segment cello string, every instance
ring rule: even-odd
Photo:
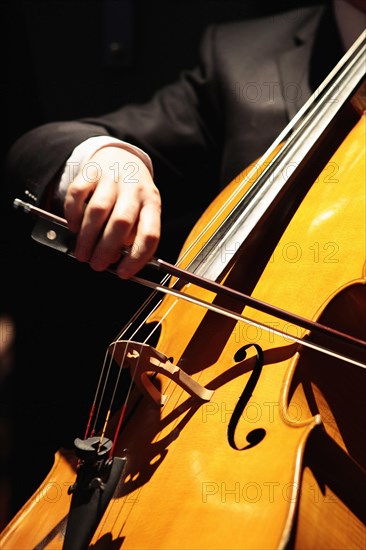
[[[101,372],[90,411],[84,438],[88,437],[90,434],[90,427],[94,416],[94,420],[92,434],[95,433],[99,419],[101,407],[103,403],[108,381],[109,381],[111,367],[114,359],[115,351],[115,345],[129,329],[140,315],[143,310],[146,309],[148,303],[153,300],[153,295],[151,293],[150,295],[143,305],[135,312],[133,316],[115,339],[113,351],[111,354],[107,350],[105,355]],[[145,318],[135,330],[130,339],[138,332],[147,321],[148,315],[146,315]],[[107,426],[107,422],[106,420],[109,416],[107,411],[103,429],[100,439],[100,446]],[[106,370],[106,364],[108,355],[109,357],[109,361],[108,370],[105,376],[103,388],[102,385],[103,376]],[[131,381],[126,400],[125,405],[127,405],[128,397],[132,389],[133,381]],[[168,279],[170,275],[165,275],[162,281],[162,283]],[[160,301],[149,314],[150,315],[159,305]],[[108,410],[110,411],[113,404],[113,400]],[[119,377],[118,377],[115,388],[118,386]],[[124,364],[124,357],[120,363]],[[98,401],[98,408],[96,405]],[[60,218],[61,222],[64,221]],[[110,346],[114,343],[112,342]]]
[[[121,412],[115,433],[114,438],[114,442],[110,454],[112,457],[114,450],[119,432],[127,407],[134,383],[134,381],[141,357],[142,354],[140,354],[131,373],[131,379],[128,390]],[[163,322],[166,317],[171,313],[171,311],[175,306],[178,301],[176,300],[165,314],[159,321],[151,330],[149,335],[146,338],[144,342],[140,342],[140,350],[143,346]],[[118,379],[123,368],[123,364],[121,361]],[[126,348],[126,352],[128,347],[128,343],[127,342]],[[172,381],[169,380],[168,387]],[[130,338],[128,342],[130,342],[132,342]],[[116,385],[117,387],[118,380]]]
[[[103,362],[103,364],[95,392],[93,402],[91,408],[84,438],[88,437],[90,433],[90,428],[93,417],[94,417],[94,423],[92,433],[95,433],[100,414],[100,410],[103,402],[108,380],[110,375],[110,371],[114,358],[115,350],[111,355],[107,349]],[[153,294],[156,294],[156,292],[149,296],[147,300],[138,309],[130,319],[120,333],[115,337],[114,341],[118,342],[129,329],[147,306],[149,302],[153,300]],[[141,321],[139,326],[135,330],[130,339],[138,332],[147,321],[148,315],[146,315],[145,319]],[[103,388],[101,390],[103,377],[106,369],[106,362],[109,355],[109,362],[108,371],[105,377]],[[162,281],[162,283],[170,277],[166,274]],[[160,305],[156,304],[154,308],[149,315]],[[98,408],[96,406],[97,402],[99,402]],[[110,345],[110,347],[113,343],[113,340]],[[98,395],[101,391],[101,396]]]
[[[102,367],[101,372],[98,379],[97,387],[95,391],[93,401],[90,410],[86,428],[84,436],[84,439],[86,439],[94,434],[95,428],[95,420],[99,415],[99,406],[96,412],[96,407],[101,386],[104,372],[106,367],[106,353],[105,355]],[[91,426],[94,418],[94,424],[92,429]]]
[[[130,320],[129,322],[116,337],[114,342],[109,345],[113,345],[113,352],[111,355],[111,363],[114,359],[116,346],[124,337],[128,330],[145,309],[146,311],[148,305],[154,298],[153,294],[157,294],[156,290],[140,307]],[[133,381],[139,365],[140,357],[136,363],[132,373],[131,371],[131,379],[124,402],[118,424],[115,433],[114,441],[116,441],[118,434],[133,386]],[[145,317],[134,330],[128,341],[131,342],[142,328],[146,325],[148,319],[159,306],[161,302],[161,299],[145,316]],[[141,344],[141,346],[149,340],[162,324],[164,320],[170,313],[177,302],[177,299],[165,314],[159,321],[150,331]],[[120,367],[119,369],[110,405],[108,411],[112,409],[116,395],[116,392],[126,355],[128,345],[126,345],[122,360],[118,362]],[[166,283],[171,276],[167,273],[163,278],[160,284]],[[99,400],[103,401],[104,392]],[[114,444],[110,454],[112,455],[114,448]]]
[[[121,339],[127,332],[141,315],[150,303],[158,293],[153,291],[144,302],[133,315],[128,322],[117,335],[115,338],[115,340]],[[140,325],[135,330],[133,334],[130,339],[138,332],[146,322],[149,317],[158,307],[160,302],[154,306],[145,316],[144,320],[140,322]],[[161,281],[161,284],[165,284],[171,276],[167,273]]]
[[[141,328],[146,324],[147,316],[135,330],[131,337],[128,340],[123,353],[122,360],[118,361],[119,367],[110,402],[106,415],[100,437],[100,446],[105,434],[112,409],[116,398],[118,386],[128,350],[129,343],[130,343]],[[118,435],[127,407],[134,383],[134,379],[140,362],[141,354],[140,354],[131,373],[131,378],[120,414],[113,440],[113,444],[110,452],[110,456],[113,456],[114,450]],[[145,339],[145,341],[139,343],[141,348],[154,333],[162,323],[164,319],[168,316],[177,302],[177,299],[165,314],[153,328]],[[110,355],[110,363],[112,363],[114,359],[117,345],[121,341],[120,337],[109,345],[113,347],[113,351]],[[99,410],[103,400],[104,392],[103,393],[100,399]],[[110,368],[107,375],[108,379],[109,377]],[[159,304],[155,305],[156,310]]]

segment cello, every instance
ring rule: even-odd
[[[150,266],[169,273],[159,284],[135,276],[136,282],[153,286],[154,294],[108,347],[84,439],[75,439],[75,451],[58,451],[54,466],[41,487],[1,534],[1,548],[119,548],[363,548],[365,544],[365,513],[362,498],[365,486],[365,464],[363,392],[365,385],[365,115],[364,59],[366,40],[365,32],[262,158],[224,190],[207,209],[187,239],[176,267],[154,258]],[[17,205],[40,216],[33,237],[72,255],[72,245],[65,221],[17,201]]]

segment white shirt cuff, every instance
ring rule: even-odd
[[[119,147],[132,153],[139,157],[142,162],[146,165],[153,178],[153,167],[151,159],[143,150],[138,147],[110,136],[95,136],[87,139],[76,147],[67,161],[58,186],[56,193],[59,200],[63,201],[65,197],[68,187],[77,175],[79,171],[86,161],[90,158],[99,150],[104,147],[111,146]]]

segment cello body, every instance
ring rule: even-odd
[[[159,335],[150,355],[165,358],[207,392],[199,396],[163,372],[147,378],[155,389],[155,396],[163,396],[160,403],[140,392],[139,386],[146,389],[146,376],[154,370],[148,360],[128,402],[126,416],[118,436],[115,455],[126,457],[126,467],[106,511],[91,541],[91,547],[101,549],[184,549],[365,548],[366,538],[364,497],[366,464],[364,399],[366,370],[330,356],[325,356],[290,340],[290,335],[316,341],[320,338],[276,318],[189,283],[182,285],[183,291],[200,299],[244,314],[258,325],[237,321],[166,295],[146,319],[146,326],[159,326]],[[320,320],[358,338],[365,339],[366,314],[365,255],[365,114],[353,110],[346,137],[331,142],[324,157],[301,179],[313,178],[303,183],[304,191],[284,218],[278,217],[279,204],[254,240],[239,246],[241,252],[223,275],[224,284],[311,320]],[[55,457],[54,467],[40,488],[1,534],[1,549],[62,549],[71,497],[67,489],[74,481],[77,463],[74,452],[61,450]],[[202,245],[199,235],[209,225],[212,236],[232,206],[227,200],[238,186],[235,180],[215,199],[195,226],[182,249],[182,267],[188,266]],[[340,342],[336,350],[365,362],[365,350],[351,350]],[[112,357],[122,370],[125,346]],[[249,178],[237,200],[254,184]],[[227,250],[221,250],[223,261]]]

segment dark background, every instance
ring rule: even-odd
[[[2,282],[0,304],[2,350],[10,340],[10,323],[16,331],[11,356],[0,357],[0,452],[1,528],[6,523],[21,504],[34,490],[43,474],[37,474],[25,484],[23,493],[18,487],[18,478],[24,478],[24,473],[16,470],[32,460],[42,464],[42,448],[30,450],[25,432],[36,433],[38,428],[28,416],[26,407],[19,408],[19,402],[32,402],[32,396],[27,393],[28,382],[36,380],[46,393],[49,382],[56,383],[63,374],[57,371],[44,380],[28,370],[38,367],[29,358],[21,335],[28,330],[23,294],[32,292],[35,284],[31,262],[37,260],[20,246],[18,232],[24,232],[23,226],[15,227],[12,222],[12,208],[7,201],[4,165],[7,151],[13,142],[26,131],[45,122],[102,114],[129,102],[141,102],[149,99],[157,88],[177,78],[181,70],[193,67],[197,58],[197,50],[203,29],[210,24],[278,12],[316,3],[293,1],[263,2],[255,0],[0,0],[2,69],[1,90],[2,119],[1,138],[1,210],[0,255]],[[32,475],[32,469],[24,467],[27,479]],[[34,349],[42,345],[41,338],[34,342]],[[43,400],[40,391],[34,398]],[[38,320],[43,314],[40,307]],[[39,436],[47,439],[48,433]]]
[[[161,86],[175,79],[181,70],[193,67],[197,58],[197,48],[204,28],[210,24],[278,12],[322,2],[293,0],[270,2],[256,0],[1,0],[2,82],[1,88],[4,95],[3,121],[6,131],[1,131],[4,152],[14,140],[26,130],[45,122],[100,114],[118,107],[125,103],[145,101]]]

